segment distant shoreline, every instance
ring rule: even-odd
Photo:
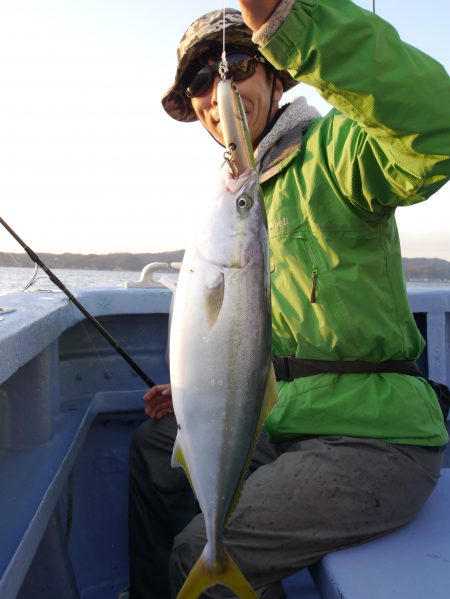
[[[38,255],[50,269],[104,270],[109,271],[129,271],[139,272],[148,264],[154,262],[161,262],[168,263],[181,261],[184,254],[184,249],[164,252],[146,253],[137,254],[127,253],[95,254],[74,254],[70,253],[56,254],[42,253]],[[403,258],[403,268],[407,282],[427,282],[450,283],[450,262],[442,259],[434,258]],[[26,253],[12,253],[0,252],[0,267],[30,268],[35,266]]]
[[[164,252],[135,254],[127,253],[95,254],[78,254],[66,253],[60,254],[40,253],[39,256],[44,263],[51,269],[105,270],[112,271],[135,271],[139,272],[148,264],[152,262],[163,262],[168,263],[181,261],[184,254],[184,249]],[[34,263],[26,253],[12,253],[0,252],[0,267],[34,267]]]

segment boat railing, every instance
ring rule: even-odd
[[[181,267],[181,262],[175,262],[169,263],[163,262],[155,262],[146,265],[141,272],[139,280],[126,282],[125,285],[128,288],[145,288],[166,287],[173,291],[176,285],[176,278]]]
[[[419,360],[419,364],[426,376],[431,379],[450,386],[450,287],[436,287],[430,288],[424,287],[422,288],[410,289],[408,295],[410,306],[420,330],[426,341],[426,348]]]

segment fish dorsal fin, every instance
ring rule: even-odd
[[[205,288],[204,301],[205,299],[205,312],[208,329],[212,328],[216,322],[222,307],[224,296],[225,281],[223,272],[218,271],[213,278],[209,278],[206,283]]]
[[[225,519],[225,525],[236,507],[240,498],[242,488],[248,473],[255,448],[265,420],[269,414],[272,408],[275,404],[277,400],[276,378],[274,368],[272,362],[271,362],[269,367],[261,410],[258,422],[248,455],[247,461],[244,468],[231,504]]]

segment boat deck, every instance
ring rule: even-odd
[[[0,502],[0,596],[4,599],[82,598],[103,599],[116,597],[119,590],[127,585],[126,514],[129,440],[134,429],[143,419],[141,398],[146,386],[60,292],[33,292],[1,297],[0,346]],[[103,289],[77,292],[79,299],[156,382],[168,381],[166,362],[167,326],[171,295],[166,289]],[[367,554],[360,547],[347,559],[342,551],[321,562],[323,568],[304,572],[285,581],[289,599],[346,598],[380,599],[391,596],[413,599],[411,594],[377,594],[374,582],[368,584],[372,593],[351,590],[354,582],[341,573],[356,570],[347,563],[358,564],[358,569],[369,582],[380,575],[372,560],[382,568],[384,555],[396,566],[397,549],[391,553],[381,545],[380,553]],[[422,370],[432,378],[450,384],[450,290],[413,290],[408,297],[419,326],[428,343],[426,353],[419,359]],[[423,544],[423,564],[434,564],[435,568],[426,570],[428,576],[437,578],[438,564],[448,564],[450,537],[447,533],[444,549],[434,553]],[[413,529],[413,537],[433,528],[426,520],[421,528]],[[397,545],[402,556],[409,542]],[[450,456],[447,452],[445,466],[450,469]],[[444,595],[433,594],[433,599],[444,599]],[[338,577],[337,587],[329,582]],[[365,546],[376,548],[375,541]],[[421,572],[416,564],[413,571]]]

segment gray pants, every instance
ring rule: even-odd
[[[414,518],[432,491],[439,476],[443,453],[441,449],[416,446],[391,445],[372,439],[336,436],[302,438],[279,444],[271,444],[263,434],[257,446],[250,472],[237,507],[227,525],[224,538],[227,548],[259,596],[272,599],[282,599],[284,594],[280,581],[332,551],[364,542],[398,528]],[[170,459],[176,428],[174,417],[167,417],[157,422],[149,421],[140,427],[131,449],[130,524],[130,548],[134,537],[145,534],[149,529],[145,522],[157,515],[158,525],[168,530],[170,539],[176,534],[171,552],[170,543],[166,541],[171,591],[174,597],[206,544],[203,516],[198,514],[183,472],[170,467]],[[137,589],[145,576],[132,568],[131,597],[164,597],[148,584],[146,589]],[[148,502],[139,519],[133,504],[133,491],[143,498],[146,485]],[[214,587],[204,597],[228,597],[231,593],[223,587]],[[130,550],[130,562],[137,561],[148,564],[149,556],[134,556]],[[153,563],[166,577],[167,565],[160,558],[158,567],[153,558]],[[144,477],[135,469],[138,461],[147,465]]]

